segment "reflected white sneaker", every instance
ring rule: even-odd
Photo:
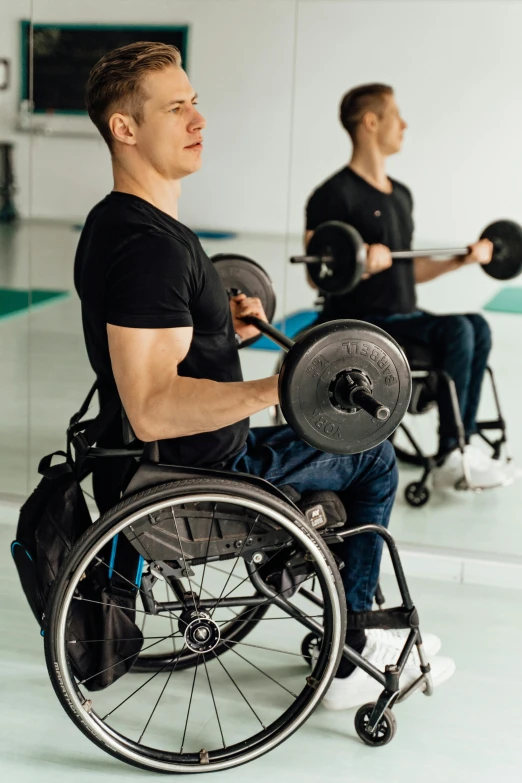
[[[453,488],[458,481],[463,477],[463,468],[462,455],[459,449],[455,449],[448,455],[443,464],[439,467],[434,468],[431,474],[434,489]]]
[[[500,462],[491,458],[480,449],[470,444],[465,446],[465,453],[466,453],[469,465],[478,469],[479,470],[486,470],[493,465],[494,466],[500,466]]]
[[[370,629],[366,631],[367,640],[377,644],[383,644],[394,649],[400,654],[403,648],[409,633],[408,629],[394,629],[390,630],[380,629]],[[423,645],[428,660],[437,655],[441,648],[442,644],[440,638],[434,634],[421,632]],[[412,653],[418,666],[419,660],[416,646],[413,647]]]
[[[383,686],[360,668],[356,668],[352,674],[345,678],[334,678],[322,700],[323,706],[328,710],[343,710],[360,706],[368,702],[375,701],[383,690]],[[366,659],[383,671],[386,664],[393,662],[397,656],[397,650],[384,645],[367,642],[362,654]],[[430,660],[432,681],[435,688],[453,676],[456,668],[454,661],[449,658],[439,656]],[[412,684],[422,674],[417,666],[408,664],[401,675],[400,683],[402,690]]]
[[[506,485],[512,481],[500,462],[491,459],[477,448],[470,446],[466,446],[466,456],[470,480],[472,484],[478,487],[489,488]],[[437,489],[454,488],[457,483],[464,478],[463,457],[459,449],[456,449],[450,453],[441,467],[435,468],[432,472],[433,487]]]

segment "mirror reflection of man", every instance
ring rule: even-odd
[[[455,382],[466,439],[466,451],[472,481],[481,486],[492,486],[503,483],[508,479],[501,465],[471,444],[470,440],[477,431],[476,420],[482,384],[491,348],[491,332],[488,324],[481,314],[451,315],[433,315],[417,308],[416,284],[426,282],[470,264],[488,264],[492,257],[493,244],[486,239],[470,244],[468,255],[442,261],[432,258],[392,259],[391,250],[410,249],[413,235],[413,200],[409,188],[385,174],[387,159],[401,149],[407,124],[401,116],[392,88],[382,84],[368,84],[351,89],[341,101],[340,120],[352,140],[353,150],[350,162],[316,189],[307,203],[305,245],[316,229],[324,221],[337,220],[354,226],[367,244],[366,271],[360,284],[348,294],[326,296],[320,322],[343,318],[356,318],[374,323],[403,343],[413,342],[429,348],[439,368],[447,371]],[[463,476],[462,455],[458,448],[450,399],[441,393],[438,401],[440,421],[439,438],[439,455],[444,457],[444,463],[433,471],[434,486],[451,487]]]

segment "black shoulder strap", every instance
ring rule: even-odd
[[[121,403],[118,395],[114,395],[101,410],[96,418],[90,421],[83,433],[84,438],[88,441],[89,446],[95,444],[114,418],[121,410]]]
[[[91,388],[88,393],[78,412],[75,413],[71,418],[69,424],[69,428],[73,427],[84,417],[87,412],[89,408],[95,393],[98,389],[98,380],[96,380]]]
[[[69,462],[66,452],[59,450],[43,457],[40,461],[38,467],[38,473],[44,477],[51,480],[57,478],[62,475],[72,472],[72,467]],[[65,458],[65,461],[53,466],[52,461],[54,456],[60,456]]]
[[[94,396],[98,388],[98,381],[96,380],[80,408],[78,412],[71,417],[67,433],[68,439],[68,443],[73,445],[77,454],[81,455],[89,448],[95,444],[115,417],[121,410],[121,402],[116,392],[103,407],[95,418],[89,420],[81,421],[83,417],[87,412]]]

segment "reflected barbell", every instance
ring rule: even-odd
[[[328,221],[318,227],[311,238],[305,255],[295,256],[290,259],[292,264],[303,263],[307,265],[310,278],[321,292],[331,295],[347,293],[357,286],[365,271],[367,253],[364,241],[358,231],[353,227],[339,221]],[[481,234],[480,239],[489,239],[493,244],[493,257],[489,264],[481,265],[483,270],[491,277],[500,280],[512,279],[522,273],[522,228],[518,223],[508,220],[501,220],[490,224]],[[425,257],[463,257],[469,254],[469,247],[454,247],[450,248],[415,250],[398,250],[390,252],[392,259],[403,259]]]

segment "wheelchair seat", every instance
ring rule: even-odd
[[[405,353],[411,368],[412,372],[421,371],[432,371],[435,367],[435,362],[432,354],[428,347],[418,343],[406,343],[399,341],[401,347]]]
[[[143,460],[124,492],[123,499],[144,490],[172,481],[197,478],[231,479],[248,484],[271,494],[275,497],[294,507],[298,512],[303,513],[310,525],[315,528],[327,527],[331,528],[343,526],[347,520],[345,509],[336,493],[331,491],[306,492],[302,495],[289,485],[279,488],[262,478],[251,474],[234,471],[175,466]]]

